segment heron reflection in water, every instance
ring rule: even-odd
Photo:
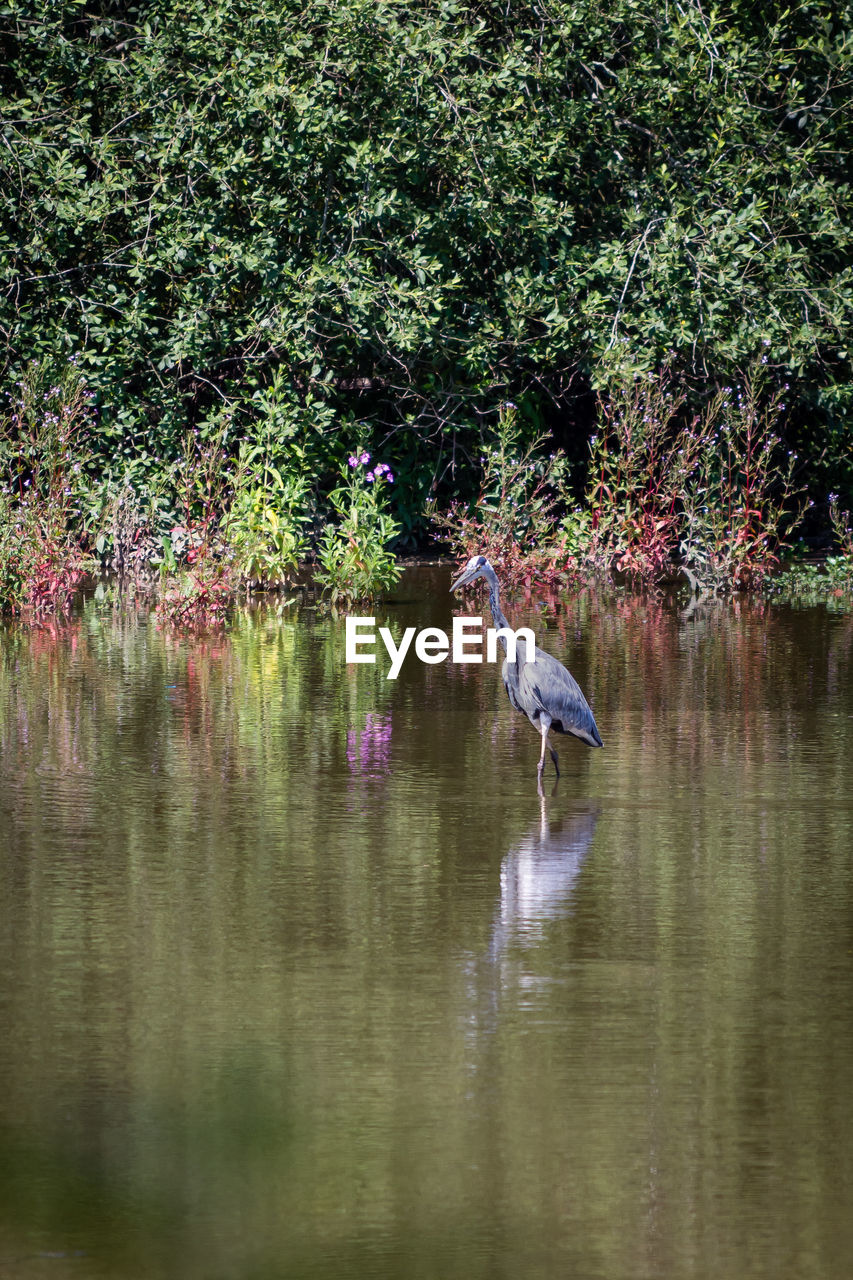
[[[570,911],[576,884],[594,836],[599,814],[595,808],[577,810],[553,822],[549,818],[545,798],[540,797],[540,824],[506,854],[501,864],[500,881],[500,903],[494,920],[490,950],[492,959],[498,959],[513,939],[530,943],[542,933],[548,922],[564,916]]]
[[[579,879],[594,837],[600,811],[594,807],[576,808],[563,816],[550,818],[545,795],[540,795],[539,822],[506,853],[500,867],[500,896],[495,907],[487,950],[469,960],[466,966],[470,997],[470,1013],[467,1032],[471,1069],[478,1070],[499,1021],[505,997],[512,999],[512,992],[538,988],[556,963],[558,970],[562,961],[547,948],[538,948],[549,925],[571,916]]]
[[[536,646],[534,659],[525,640],[518,639],[515,661],[503,660],[502,676],[510,702],[514,708],[525,715],[541,736],[541,751],[537,774],[540,792],[547,746],[559,778],[559,768],[557,752],[548,741],[550,731],[573,735],[591,747],[601,747],[602,743],[593,714],[579,686],[567,669],[555,658]],[[503,630],[511,630],[500,606],[498,578],[490,562],[481,555],[474,555],[451,587],[451,593],[483,577],[489,586],[489,603],[495,627],[499,629],[498,637],[506,653],[507,643]]]

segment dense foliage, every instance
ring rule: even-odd
[[[805,442],[815,496],[852,484],[850,184],[852,9],[820,0],[787,6],[744,0],[660,5],[647,0],[471,0],[312,0],[153,0],[149,3],[7,0],[0,15],[5,70],[0,132],[0,318],[8,382],[33,358],[54,365],[76,355],[101,408],[95,450],[103,474],[141,485],[180,454],[188,427],[221,434],[227,417],[232,447],[273,423],[283,455],[300,440],[300,474],[328,493],[357,438],[379,447],[397,472],[394,514],[406,534],[419,529],[428,496],[475,493],[482,442],[494,433],[500,402],[511,397],[531,440],[547,429],[583,463],[594,410],[593,390],[621,384],[627,368],[652,370],[664,365],[693,406],[766,351],[771,382],[791,384],[780,428],[787,444]]]

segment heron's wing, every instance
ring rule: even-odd
[[[528,714],[527,710],[521,703],[518,696],[519,670],[517,662],[511,664],[504,660],[502,667],[502,676],[508,697],[512,706],[523,714]]]
[[[551,718],[555,730],[576,736],[591,746],[598,747],[602,745],[593,714],[578,684],[564,666],[552,656],[537,647],[535,663],[527,663],[519,668],[517,696],[527,714],[532,716],[544,711]]]

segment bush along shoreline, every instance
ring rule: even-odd
[[[847,513],[853,508],[853,286],[849,13],[826,0],[782,6],[721,5],[706,19],[694,8],[615,0],[417,5],[208,0],[87,7],[70,0],[35,6],[11,0],[0,15],[5,74],[0,90],[0,392],[11,392],[1,412],[0,602],[5,610],[34,616],[65,607],[87,572],[105,572],[179,623],[223,617],[238,592],[290,588],[299,565],[330,602],[367,597],[392,585],[400,555],[439,545],[456,556],[484,548],[509,581],[544,592],[602,576],[651,590],[673,577],[699,596],[771,589],[848,591]],[[804,538],[826,565],[801,564]]]
[[[222,412],[187,434],[175,456],[109,462],[93,394],[72,362],[58,376],[33,363],[8,396],[0,428],[0,611],[32,619],[66,611],[85,576],[101,576],[98,594],[146,600],[167,623],[183,626],[221,622],[241,594],[257,590],[290,591],[305,575],[330,603],[363,603],[392,588],[399,578],[402,525],[391,502],[400,478],[370,448],[364,423],[345,452],[343,434],[323,422],[312,439],[283,428],[271,400],[250,426],[238,430],[230,412]],[[761,356],[738,384],[717,391],[699,413],[689,411],[669,370],[620,379],[598,401],[598,425],[590,440],[580,502],[570,460],[546,438],[530,435],[516,403],[502,402],[483,441],[472,498],[424,502],[422,517],[431,526],[431,543],[461,561],[478,551],[492,559],[509,588],[549,592],[576,588],[593,577],[649,590],[679,579],[701,598],[757,589],[785,596],[853,595],[853,520],[837,493],[826,497],[830,554],[815,563],[797,538],[814,501],[799,479],[798,459],[782,445],[785,389],[769,390]],[[409,477],[403,507],[424,487],[423,477]]]

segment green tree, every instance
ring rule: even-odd
[[[102,402],[102,453],[151,465],[222,401],[248,416],[273,378],[290,389],[295,423],[311,429],[317,407],[349,434],[353,419],[370,421],[402,480],[401,501],[438,479],[453,487],[468,484],[469,462],[501,399],[512,396],[533,438],[545,421],[579,433],[588,426],[577,392],[668,359],[690,391],[726,379],[768,340],[770,367],[778,382],[791,381],[792,430],[820,442],[833,466],[849,456],[851,279],[850,111],[851,9],[820,0],[787,6],[742,1],[662,7],[647,0],[544,0],[534,3],[373,0],[189,0],[130,4],[7,0],[0,21],[6,75],[0,129],[0,264],[4,285],[1,319],[9,374],[29,359],[77,353]],[[321,450],[332,485],[342,456],[332,429]]]

